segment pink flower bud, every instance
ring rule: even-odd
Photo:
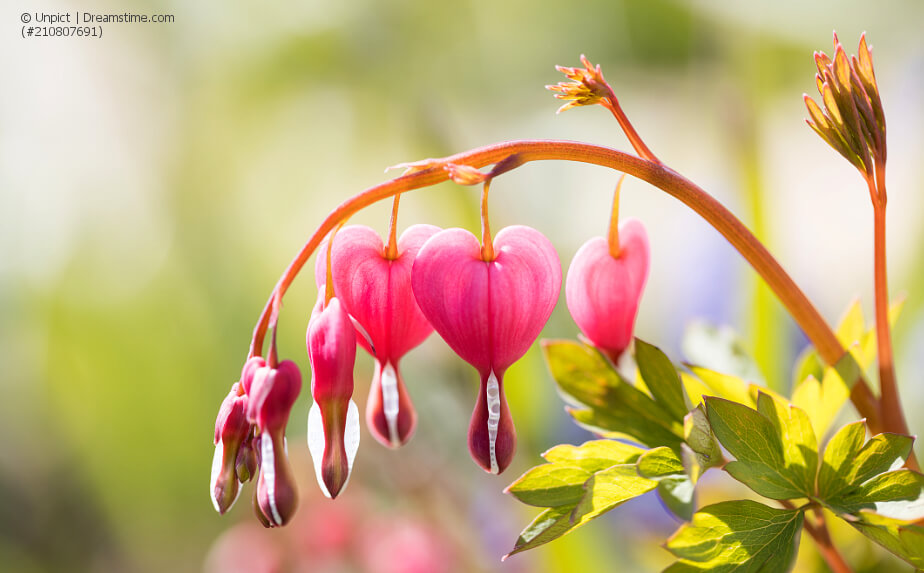
[[[252,383],[257,370],[266,366],[266,362],[264,358],[259,356],[255,356],[248,359],[242,369],[241,379],[240,382],[246,394],[250,395]]]
[[[363,226],[348,226],[337,232],[331,254],[332,275],[335,293],[346,311],[359,325],[357,342],[376,358],[376,369],[366,410],[366,420],[372,434],[383,446],[396,447],[408,442],[415,428],[417,417],[398,367],[399,361],[409,350],[423,342],[433,329],[418,307],[411,288],[411,269],[418,251],[427,239],[441,230],[432,225],[413,225],[403,233],[397,243],[397,258],[389,259],[381,239],[373,229]],[[319,256],[316,265],[316,280],[320,289],[326,275],[326,257]]]
[[[312,370],[311,390],[314,401],[308,415],[308,445],[315,466],[317,479],[322,491],[327,497],[335,498],[345,486],[349,478],[359,441],[359,419],[358,410],[351,398],[353,391],[353,371],[356,349],[356,336],[350,319],[337,298],[332,298],[325,308],[322,295],[309,323],[306,342]]]
[[[636,219],[627,219],[619,225],[619,258],[611,256],[607,241],[601,237],[593,238],[580,248],[571,263],[566,282],[566,301],[571,315],[586,338],[615,362],[632,341],[633,329],[643,288],[647,279],[649,264],[649,245],[645,230],[641,222]]]
[[[221,514],[227,512],[233,505],[239,494],[239,482],[237,478],[235,467],[239,450],[251,428],[245,417],[247,396],[239,395],[240,383],[235,383],[221,405],[216,422],[214,441],[215,446],[210,483],[210,491],[214,507]]]
[[[419,306],[435,329],[458,355],[477,369],[481,376],[480,394],[469,427],[469,450],[476,462],[487,471],[498,474],[509,465],[515,450],[516,434],[503,391],[503,375],[508,367],[525,354],[548,319],[557,301],[561,285],[561,266],[553,246],[540,232],[526,226],[513,226],[501,230],[494,239],[495,260],[487,262],[482,259],[481,246],[474,235],[462,229],[449,229],[436,234],[426,242],[419,252],[413,268],[412,285]]]
[[[287,458],[284,435],[291,409],[301,389],[301,376],[297,365],[291,361],[283,361],[275,368],[268,365],[258,369],[253,378],[248,406],[260,432],[259,446],[260,450],[260,473],[257,481],[256,496],[257,505],[271,526],[281,526],[288,522],[296,511],[298,501],[296,484]]]

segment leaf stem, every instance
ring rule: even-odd
[[[851,569],[833,543],[828,530],[822,509],[816,504],[811,504],[798,508],[788,500],[780,500],[779,504],[788,509],[806,511],[810,506],[814,513],[817,521],[814,525],[806,514],[802,526],[815,542],[821,555],[834,573],[853,573]]]
[[[623,172],[643,180],[681,201],[713,226],[732,244],[767,283],[814,345],[824,362],[833,365],[846,353],[832,330],[814,306],[777,261],[740,220],[718,201],[691,181],[664,165],[606,147],[564,140],[519,140],[498,143],[470,150],[438,160],[426,160],[420,169],[372,187],[344,202],[328,215],[293,260],[280,278],[255,327],[251,347],[251,356],[261,352],[267,328],[275,324],[282,298],[296,276],[326,234],[342,220],[370,204],[401,192],[433,185],[446,180],[449,176],[442,167],[449,163],[470,165],[477,168],[499,162],[513,154],[518,154],[518,163],[542,160],[565,160],[599,165]],[[881,431],[879,406],[865,381],[861,377],[853,386],[851,398],[874,432]]]

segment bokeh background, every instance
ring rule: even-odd
[[[568,420],[536,348],[508,372],[507,388],[520,440],[515,464],[500,478],[486,475],[469,460],[464,437],[476,390],[476,376],[435,335],[404,360],[405,375],[421,416],[416,438],[400,451],[385,451],[365,432],[350,487],[335,503],[318,494],[303,437],[309,401],[303,392],[290,422],[290,454],[301,481],[303,505],[294,524],[284,530],[264,531],[252,516],[247,490],[230,514],[219,518],[207,497],[214,416],[245,357],[253,324],[278,275],[328,210],[383,177],[383,167],[512,138],[567,138],[629,148],[604,109],[580,109],[556,116],[557,103],[542,86],[559,81],[554,64],[576,65],[582,52],[601,65],[636,126],[659,157],[709,190],[757,231],[830,321],[836,320],[856,296],[871,310],[872,219],[865,188],[851,167],[804,125],[801,93],[814,91],[812,50],[829,50],[834,28],[852,53],[862,30],[869,32],[889,128],[889,260],[892,293],[909,295],[895,335],[899,377],[914,433],[924,431],[924,298],[919,286],[924,278],[924,174],[924,4],[918,0],[834,1],[587,0],[579,3],[537,1],[313,0],[283,3],[12,0],[0,9],[0,431],[0,569],[7,571],[298,571],[347,572],[656,570],[671,561],[657,543],[678,526],[651,496],[643,498],[546,547],[500,562],[534,513],[500,491],[552,445],[591,438]],[[682,361],[683,329],[696,318],[729,325],[740,333],[768,383],[786,391],[804,337],[723,239],[676,201],[631,178],[623,190],[622,213],[643,219],[652,240],[652,269],[636,332]],[[564,265],[590,235],[604,233],[616,173],[578,164],[532,164],[500,179],[492,188],[493,226],[521,223],[538,227],[556,244]],[[106,24],[103,39],[20,38],[20,12],[173,13],[173,24]],[[477,229],[478,190],[445,184],[405,196],[400,228],[419,222]],[[316,292],[307,273],[287,297],[279,341],[282,355],[297,360],[308,378],[303,333]],[[860,571],[902,570],[849,531],[836,530],[837,540]],[[574,337],[576,329],[561,301],[545,331],[547,337]],[[378,204],[353,219],[385,232],[389,206]],[[372,361],[363,354],[356,369],[358,403],[364,405]],[[704,501],[737,493],[719,475],[704,488]],[[798,571],[824,570],[807,539]]]

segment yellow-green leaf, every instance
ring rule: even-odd
[[[549,462],[575,466],[582,468],[589,472],[595,472],[619,464],[633,463],[647,450],[634,446],[612,440],[592,440],[578,446],[568,444],[556,445],[541,455]]]
[[[738,500],[714,504],[703,508],[694,515],[691,523],[683,526],[668,540],[665,548],[681,560],[666,570],[670,572],[691,571],[708,571],[717,572],[734,571],[744,573],[753,572],[786,571],[790,569],[796,553],[798,537],[803,521],[803,514],[801,510],[777,509],[749,500]]]

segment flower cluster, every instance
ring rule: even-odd
[[[497,475],[509,466],[516,448],[516,433],[504,393],[504,374],[533,344],[557,303],[563,278],[555,247],[537,230],[524,226],[507,227],[486,241],[463,229],[442,229],[429,225],[413,225],[393,245],[385,246],[376,231],[364,226],[348,226],[336,232],[323,247],[315,268],[319,298],[307,327],[306,345],[311,367],[311,394],[314,402],[308,414],[308,443],[320,489],[334,499],[348,483],[359,442],[359,411],[353,399],[353,371],[357,344],[375,358],[375,372],[366,406],[366,426],[378,442],[391,449],[405,444],[413,434],[418,420],[400,369],[400,360],[436,330],[446,343],[479,373],[480,387],[468,430],[468,447],[473,460],[486,471]],[[266,527],[285,525],[297,506],[296,487],[286,455],[285,430],[289,413],[302,385],[298,367],[292,362],[251,357],[223,403],[216,424],[211,493],[216,510],[224,514],[236,500],[241,484],[258,476],[253,507]],[[648,265],[648,241],[640,221],[630,219],[618,227],[623,240],[598,237],[583,245],[573,260],[566,285],[568,308],[587,340],[615,362],[629,344]]]

